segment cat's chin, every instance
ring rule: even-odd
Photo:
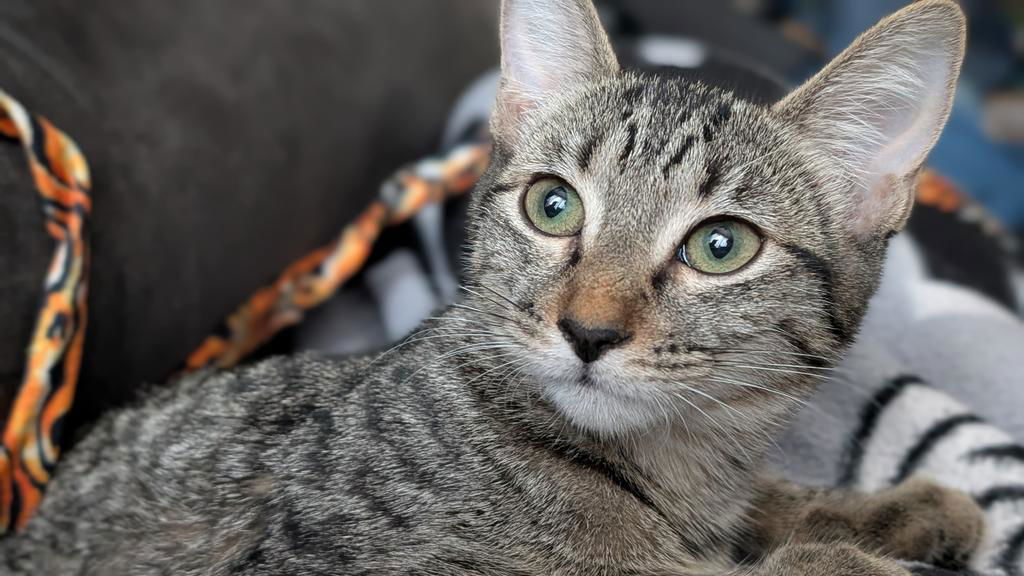
[[[644,432],[658,426],[668,425],[674,412],[667,412],[664,403],[659,404],[650,398],[637,395],[628,395],[614,392],[590,375],[585,375],[573,381],[548,383],[546,387],[546,396],[560,413],[577,427],[600,436],[615,437],[631,435]]]
[[[667,398],[660,397],[657,386],[651,385],[625,369],[622,359],[613,352],[590,364],[583,364],[560,336],[552,337],[553,345],[537,350],[535,355],[536,361],[523,368],[539,385],[544,396],[564,418],[578,428],[599,436],[608,438],[635,436],[657,427],[670,426],[680,415]]]

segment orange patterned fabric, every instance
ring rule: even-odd
[[[955,213],[962,208],[966,200],[962,192],[950,181],[933,170],[924,170],[919,179],[917,194],[917,202],[933,207],[948,213]]]
[[[22,143],[33,180],[42,201],[46,230],[55,242],[55,250],[44,282],[43,293],[20,387],[6,422],[0,450],[0,533],[24,526],[38,505],[58,458],[60,426],[73,401],[81,362],[87,316],[87,295],[89,260],[90,175],[86,161],[73,141],[42,117],[31,115],[15,100],[0,91],[0,135]]]
[[[361,268],[369,256],[374,243],[384,228],[405,222],[429,203],[438,203],[471,190],[489,162],[489,146],[485,144],[466,144],[455,148],[443,158],[424,160],[401,170],[383,185],[381,195],[355,221],[346,227],[334,242],[311,253],[292,264],[271,284],[258,291],[229,317],[221,328],[190,355],[186,362],[185,371],[192,371],[207,367],[225,368],[233,366],[264,344],[281,329],[301,321],[306,311],[324,302]]]

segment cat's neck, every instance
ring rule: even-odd
[[[481,355],[477,362],[452,362],[460,365],[469,393],[475,397],[482,413],[492,422],[498,436],[569,461],[581,474],[602,475],[622,488],[627,495],[656,511],[677,533],[680,539],[696,550],[721,550],[723,542],[734,540],[746,512],[753,478],[774,430],[741,428],[734,418],[722,417],[720,421],[708,422],[706,414],[682,414],[678,419],[638,433],[602,437],[580,429],[567,420],[538,392],[542,383],[521,375],[511,382],[500,368],[504,360]]]
[[[604,449],[619,454],[623,463],[634,468],[638,484],[658,509],[699,549],[719,549],[723,541],[735,541],[735,532],[743,523],[755,478],[766,450],[765,442],[750,437],[743,431],[724,423],[713,431],[692,422],[687,424],[681,420],[634,437],[604,442]]]

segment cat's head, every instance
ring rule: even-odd
[[[518,349],[518,368],[552,405],[581,428],[606,435],[642,430],[682,415],[694,427],[709,413],[728,411],[762,415],[784,411],[810,392],[817,377],[853,339],[879,278],[888,239],[903,227],[912,205],[915,179],[948,116],[964,49],[964,18],[952,1],[924,1],[912,5],[868,31],[818,75],[773,107],[761,107],[699,84],[621,70],[589,0],[504,0],[502,18],[502,81],[492,121],[495,159],[475,194],[471,215],[470,285],[482,286],[471,299],[500,327],[494,330]]]

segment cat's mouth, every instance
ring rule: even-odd
[[[581,370],[579,376],[577,380],[577,384],[581,386],[590,387],[597,386],[593,379],[589,366],[584,366]]]
[[[575,381],[575,386],[586,390],[591,393],[596,393],[606,397],[629,401],[634,400],[639,396],[635,387],[631,385],[624,385],[623,379],[614,377],[611,373],[594,364],[585,364],[579,368]]]
[[[617,434],[644,429],[665,418],[658,401],[652,401],[650,395],[641,392],[642,383],[621,380],[614,370],[588,366],[582,367],[570,378],[550,380],[544,392],[562,414],[575,424],[590,431],[608,434]]]

